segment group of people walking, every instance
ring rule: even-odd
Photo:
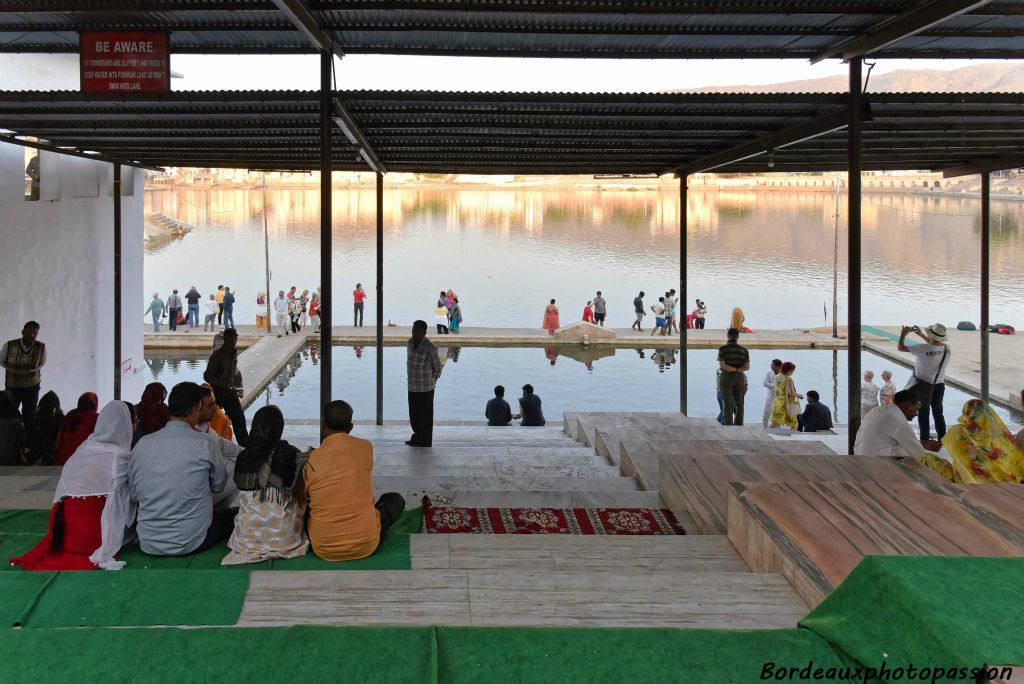
[[[320,333],[320,287],[313,293],[306,289],[299,293],[296,286],[292,286],[288,291],[280,290],[277,299],[274,300],[273,305],[277,320],[278,336],[300,333],[308,324],[313,325],[313,334]]]
[[[183,298],[179,294],[179,290],[175,287],[165,301],[158,293],[154,292],[144,315],[150,315],[154,332],[160,332],[161,323],[166,319],[169,331],[177,331],[179,326],[186,332],[199,327],[200,307],[203,297],[195,286],[191,286]],[[215,331],[235,326],[234,315],[234,307],[236,300],[236,293],[230,286],[218,285],[217,290],[209,295],[204,304],[204,331]]]

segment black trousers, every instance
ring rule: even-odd
[[[216,546],[222,541],[228,538],[232,534],[234,527],[234,522],[237,509],[233,508],[229,509],[223,508],[214,510],[211,524],[201,545],[187,555],[197,554],[207,550]]]
[[[225,412],[231,421],[236,442],[243,447],[247,446],[248,436],[246,419],[240,403],[239,398],[235,390],[214,387],[214,394],[216,402]]]
[[[723,404],[723,425],[744,425],[744,397],[747,388],[745,374],[741,372],[724,372],[720,377],[720,388]]]
[[[354,327],[363,327],[363,322],[364,304],[363,302],[354,303]]]
[[[7,388],[14,397],[15,408],[19,408],[23,419],[31,417],[35,412],[38,401],[41,386],[37,385],[36,386],[27,388]]]
[[[935,426],[938,440],[942,440],[946,433],[946,425],[943,413],[944,383],[935,384],[927,402],[922,402],[918,415],[920,437],[923,441],[931,438],[929,412],[934,416]]]
[[[438,334],[449,334],[449,328],[446,326],[439,323],[436,324]]]
[[[408,392],[409,418],[413,433],[411,440],[416,446],[430,447],[432,443],[434,389],[428,392]]]
[[[705,318],[694,318],[694,329],[705,329]]]
[[[217,322],[218,325],[222,324],[223,319],[224,305],[223,303],[218,303],[218,307]]]
[[[380,539],[382,540],[391,526],[399,519],[405,508],[405,500],[399,493],[392,492],[382,494],[374,506],[380,513],[380,520],[381,524],[380,535]]]

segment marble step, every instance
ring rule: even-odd
[[[375,445],[374,456],[376,465],[432,464],[441,465],[464,466],[499,464],[530,466],[610,466],[609,460],[597,455],[591,450],[584,448],[556,449],[534,448],[447,448],[415,449],[408,447],[382,449]]]
[[[488,477],[466,476],[374,476],[374,490],[415,494],[417,501],[424,493],[432,492],[493,491],[519,491],[540,492],[563,491],[637,491],[641,489],[635,479],[623,477],[590,478],[580,477],[549,477],[507,476]]]
[[[298,624],[353,625],[583,626],[608,627],[673,627],[749,629],[794,628],[807,609],[781,575],[743,572],[669,572],[514,570],[488,568],[479,570],[441,569],[395,571],[258,571],[252,573],[238,626],[280,626]]]
[[[538,465],[481,463],[466,465],[415,463],[392,465],[375,463],[373,473],[375,478],[383,476],[425,476],[489,477],[544,478],[556,477],[579,478],[616,478],[623,477],[618,466],[566,465]]]
[[[597,491],[593,490],[529,491],[494,490],[462,491],[433,490],[424,492],[435,504],[474,508],[497,507],[517,508],[538,507],[561,508],[667,508],[666,504],[658,492],[646,491]],[[418,506],[424,493],[419,493],[415,498],[411,492],[406,497],[408,506]],[[693,523],[688,524],[677,514],[685,529],[689,531],[694,529]],[[379,495],[384,490],[374,490]]]
[[[413,569],[468,569],[589,571],[664,572],[690,573],[709,572],[748,572],[747,567],[724,535],[692,536],[535,535],[443,534],[418,534],[410,537]]]

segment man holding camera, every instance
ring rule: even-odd
[[[942,403],[945,389],[944,378],[951,354],[947,343],[947,332],[944,325],[937,323],[922,330],[919,326],[903,326],[898,343],[898,351],[913,354],[915,361],[913,376],[905,389],[913,391],[920,399],[921,405],[918,414],[918,421],[921,441],[930,440],[929,410],[934,418],[937,437],[941,442],[946,432]],[[906,345],[906,337],[912,331],[924,340],[925,344]]]

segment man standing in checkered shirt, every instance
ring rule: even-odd
[[[426,338],[427,324],[422,320],[416,320],[412,328],[412,336],[407,345],[408,402],[410,422],[413,432],[411,439],[405,442],[406,445],[416,447],[432,447],[433,410],[434,388],[442,370],[442,364],[436,346]]]

